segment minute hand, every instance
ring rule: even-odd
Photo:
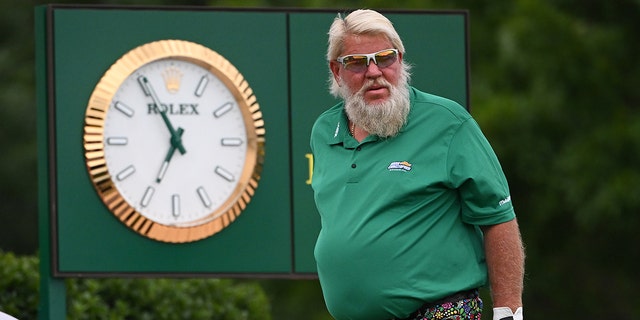
[[[157,108],[158,112],[161,114],[162,118],[170,133],[171,137],[171,145],[176,148],[181,154],[185,154],[186,152],[181,140],[181,137],[173,127],[167,115],[166,114],[166,110],[162,110],[160,101],[155,92],[150,82],[145,76],[141,76],[139,79],[145,90],[147,95],[151,96],[152,99]]]

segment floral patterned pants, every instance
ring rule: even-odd
[[[457,301],[432,304],[428,304],[422,307],[405,320],[481,320],[481,316],[483,305],[483,303],[476,289],[472,295]]]

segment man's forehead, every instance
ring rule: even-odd
[[[379,48],[383,49],[392,48],[392,44],[390,40],[383,34],[353,34],[345,37],[343,45],[343,51],[353,51],[351,53],[369,53],[367,52],[357,52],[360,48],[364,49]],[[371,52],[379,51],[380,50],[375,50]]]

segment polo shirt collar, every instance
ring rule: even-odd
[[[348,118],[345,111],[343,106],[341,112],[337,113],[333,120],[334,123],[336,123],[333,134],[332,138],[328,140],[328,145],[337,145],[342,144],[344,148],[355,148],[361,144],[367,142],[380,140],[378,139],[380,138],[374,135],[370,135],[363,140],[362,142],[358,142],[351,134],[349,130],[349,123]]]

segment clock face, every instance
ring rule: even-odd
[[[190,42],[175,40],[166,40],[148,44],[133,50],[112,66],[95,89],[87,109],[85,132],[85,151],[87,166],[96,190],[111,212],[134,231],[153,239],[170,242],[185,242],[198,240],[216,233],[233,221],[247,205],[257,186],[263,158],[264,130],[261,114],[251,90],[238,72],[228,61],[209,49]]]

